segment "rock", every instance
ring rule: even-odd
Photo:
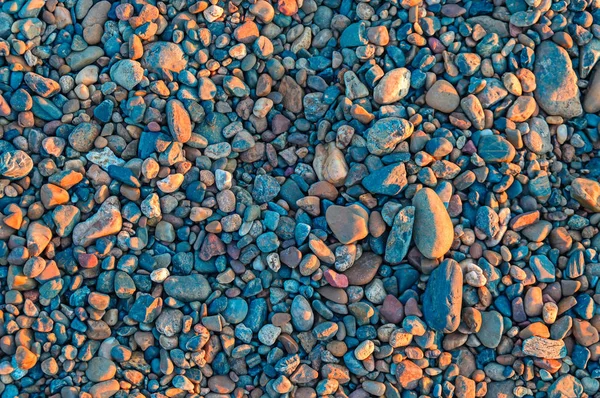
[[[444,256],[449,251],[453,241],[454,235],[452,222],[444,205],[437,194],[429,188],[423,188],[413,197],[413,205],[415,208],[415,214],[413,236],[415,244],[423,256],[433,259]]]
[[[462,296],[463,274],[459,265],[454,260],[448,259],[442,262],[430,275],[423,297],[423,311],[426,322],[434,330],[444,333],[452,333],[457,329],[460,323],[460,317],[462,305]]]
[[[327,208],[326,215],[326,220],[334,235],[341,243],[346,244],[355,242],[365,238],[368,234],[368,213],[359,205],[354,204],[346,207],[333,205]]]
[[[314,315],[311,307],[309,302],[302,296],[299,295],[294,298],[292,302],[290,311],[292,318],[292,323],[295,329],[300,332],[307,331],[311,329],[314,323]]]
[[[415,212],[415,208],[412,206],[407,206],[399,211],[394,220],[394,222],[386,243],[385,260],[388,263],[395,265],[400,264],[408,252],[412,238]]]
[[[581,383],[578,379],[568,373],[559,377],[548,389],[547,393],[549,398],[557,398],[578,397],[583,396],[584,389]]]
[[[86,247],[93,243],[96,239],[116,234],[122,229],[122,219],[120,209],[120,203],[117,197],[112,196],[104,201],[96,213],[83,222],[76,225],[73,231],[73,242],[77,245]]]
[[[88,46],[85,50],[77,52],[73,52],[67,56],[66,61],[73,71],[77,71],[81,70],[87,66],[92,64],[104,55],[104,51],[101,47],[95,46]]]
[[[577,85],[577,76],[573,70],[571,61],[566,50],[550,41],[545,41],[536,47],[534,72],[536,79],[537,87],[534,93],[536,101],[545,112],[550,115],[562,116],[563,118],[568,119],[581,115],[583,111],[580,100],[580,96],[579,89]]]
[[[510,163],[512,161],[516,154],[514,146],[504,138],[498,135],[486,135],[481,137],[478,146],[478,155],[486,162]]]
[[[115,376],[117,368],[114,363],[110,360],[105,358],[99,357],[94,357],[89,361],[87,370],[86,371],[86,376],[90,381],[95,382],[99,382],[106,381],[111,379]]]
[[[423,376],[423,370],[413,362],[407,359],[405,359],[397,365],[396,372],[396,378],[398,382],[402,388],[408,390],[412,390],[416,389],[419,383]]]
[[[451,113],[460,105],[460,97],[454,87],[446,80],[437,80],[427,92],[425,100],[428,105],[436,110],[446,113]]]
[[[564,358],[567,354],[566,346],[562,340],[554,340],[533,336],[524,340],[522,348],[524,354],[530,356],[547,359],[559,359]]]
[[[26,370],[32,369],[36,364],[38,360],[37,356],[31,351],[27,347],[21,346],[16,347],[16,352],[14,356],[14,360],[15,364],[19,369]]]
[[[508,109],[507,114],[507,118],[513,121],[518,123],[527,121],[534,113],[536,109],[537,105],[534,98],[526,96],[521,96],[516,99],[512,106]]]
[[[507,381],[493,382],[487,383],[487,392],[484,398],[515,398],[513,391],[515,385],[515,381],[509,380]]]
[[[537,154],[542,155],[552,151],[553,147],[551,140],[550,131],[549,127],[545,120],[538,117],[534,117],[529,122],[530,130],[528,134],[524,135],[523,140],[528,149]]]
[[[397,68],[388,72],[380,79],[373,92],[373,98],[375,102],[382,105],[395,103],[401,100],[408,94],[410,86],[411,74],[409,70],[405,68]]]
[[[33,222],[28,227],[26,236],[27,240],[27,246],[30,256],[37,256],[41,255],[46,248],[50,242],[52,238],[52,231],[44,224],[40,222]]]
[[[132,90],[136,86],[144,79],[144,70],[139,62],[127,59],[116,62],[111,68],[110,73],[111,79],[118,84],[128,90]]]
[[[589,211],[596,212],[600,212],[600,183],[586,178],[575,178],[571,183],[571,196],[584,207]]]
[[[485,311],[481,313],[481,327],[477,333],[477,337],[484,346],[490,348],[496,348],[500,343],[504,330],[504,325],[502,315],[496,311]]]
[[[599,67],[595,67],[591,78],[586,90],[583,101],[583,110],[587,113],[598,113],[600,110],[600,78]]]
[[[266,175],[259,175],[255,178],[254,185],[252,192],[252,195],[256,201],[260,204],[269,202],[273,200],[279,193],[281,188],[278,182],[273,177]]]
[[[385,166],[371,173],[362,180],[362,184],[367,190],[373,194],[379,194],[391,196],[397,196],[405,187],[407,185],[406,172],[404,163],[392,164],[394,165]]]
[[[360,258],[356,260],[353,266],[344,273],[348,280],[349,285],[358,286],[364,286],[371,282],[377,273],[382,263],[382,258],[374,253],[368,252],[363,254]]]
[[[60,85],[56,81],[31,72],[25,73],[25,82],[29,87],[34,92],[42,97],[47,98],[51,97],[55,95],[60,92]]]
[[[148,294],[140,294],[136,299],[128,314],[129,318],[140,323],[152,323],[160,314],[164,303],[160,297],[154,297]]]
[[[370,153],[377,155],[383,155],[391,153],[398,144],[411,136],[413,132],[413,125],[409,122],[403,119],[395,117],[389,117],[377,121],[372,127],[368,129],[366,134],[367,138],[367,147]]]
[[[204,301],[210,295],[211,291],[210,285],[205,277],[199,274],[192,274],[185,276],[171,276],[166,279],[163,286],[167,295],[185,303],[197,301]]]
[[[368,44],[367,31],[365,21],[361,21],[350,25],[345,28],[342,33],[339,41],[341,47],[354,47],[363,46]]]
[[[544,255],[535,255],[530,257],[529,266],[532,270],[538,282],[554,282],[555,278],[555,267],[553,263]]]
[[[69,138],[69,142],[73,149],[79,152],[87,152],[91,150],[94,146],[94,141],[100,134],[100,126],[95,123],[81,123],[70,133]]]
[[[302,112],[303,108],[303,102],[304,90],[296,83],[294,79],[289,76],[284,76],[279,86],[279,92],[283,97],[283,104],[284,108],[293,113],[298,113]]]
[[[144,52],[141,61],[142,67],[154,73],[158,73],[162,75],[169,75],[174,72],[178,73],[185,69],[187,65],[187,60],[180,46],[174,43],[161,41],[157,41],[144,46]]]
[[[166,110],[167,122],[173,138],[178,142],[185,143],[190,140],[192,132],[192,126],[190,116],[182,103],[177,100],[171,100],[167,103]]]
[[[491,238],[495,236],[500,229],[499,222],[499,218],[497,214],[493,209],[488,206],[482,206],[477,210],[476,223],[476,227],[481,231],[487,236]]]
[[[0,174],[4,177],[13,180],[21,179],[29,174],[33,168],[33,162],[30,156],[25,152],[21,150],[14,150],[12,151],[6,151],[0,155]]]
[[[348,166],[340,149],[335,146],[333,142],[326,146],[320,145],[317,146],[313,166],[317,175],[321,181],[326,181],[337,187],[342,186],[346,180],[348,173]]]
[[[89,27],[95,25],[102,25],[106,22],[108,18],[108,14],[112,4],[108,1],[103,0],[96,3],[90,8],[82,22],[82,27]]]

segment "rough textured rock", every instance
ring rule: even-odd
[[[536,48],[536,59],[534,71],[537,83],[537,87],[534,93],[539,106],[548,114],[570,118],[578,116],[583,112],[580,100],[580,93],[577,84],[577,76],[573,70],[571,61],[565,49],[550,41],[545,41]]]
[[[87,246],[93,243],[96,239],[116,234],[122,229],[122,218],[120,210],[120,203],[117,197],[113,196],[104,201],[96,213],[83,222],[76,225],[73,231],[73,240],[74,244],[82,246]]]
[[[463,281],[463,274],[459,265],[454,260],[448,259],[442,262],[430,275],[423,297],[423,311],[426,322],[433,329],[445,333],[451,333],[458,329],[460,322],[460,318],[463,293],[462,289]]]

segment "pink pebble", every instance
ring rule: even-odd
[[[324,276],[327,282],[332,286],[338,288],[344,288],[348,287],[349,284],[348,279],[345,275],[341,274],[338,273],[330,269],[329,269],[324,272]]]

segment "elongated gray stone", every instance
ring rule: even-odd
[[[394,223],[391,231],[388,237],[385,254],[385,261],[393,265],[400,264],[406,255],[410,247],[413,231],[415,208],[412,206],[407,206],[399,211],[394,219]]]
[[[430,275],[425,292],[423,296],[423,314],[428,325],[434,330],[445,333],[451,333],[457,330],[460,323],[460,316],[462,307],[463,285],[463,275],[462,270],[457,262],[451,259],[447,259],[440,264]]]

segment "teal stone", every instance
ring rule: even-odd
[[[59,120],[63,117],[63,113],[54,103],[47,99],[37,96],[32,96],[33,104],[31,111],[37,117],[45,121],[50,121]]]
[[[478,146],[478,154],[486,163],[490,162],[495,163],[505,162],[507,163],[512,161],[516,154],[514,146],[504,138],[498,135],[485,135],[480,138]]]
[[[365,21],[361,21],[356,23],[349,25],[342,33],[340,40],[340,44],[343,48],[363,46],[369,43],[367,36],[367,30]]]
[[[553,263],[544,255],[532,255],[529,261],[529,266],[532,270],[538,282],[550,283],[555,281],[555,267]]]
[[[362,184],[368,191],[374,194],[380,194],[390,196],[394,196],[400,193],[404,189],[407,184],[405,167],[403,163],[396,164],[383,167],[373,172],[363,179]]]

